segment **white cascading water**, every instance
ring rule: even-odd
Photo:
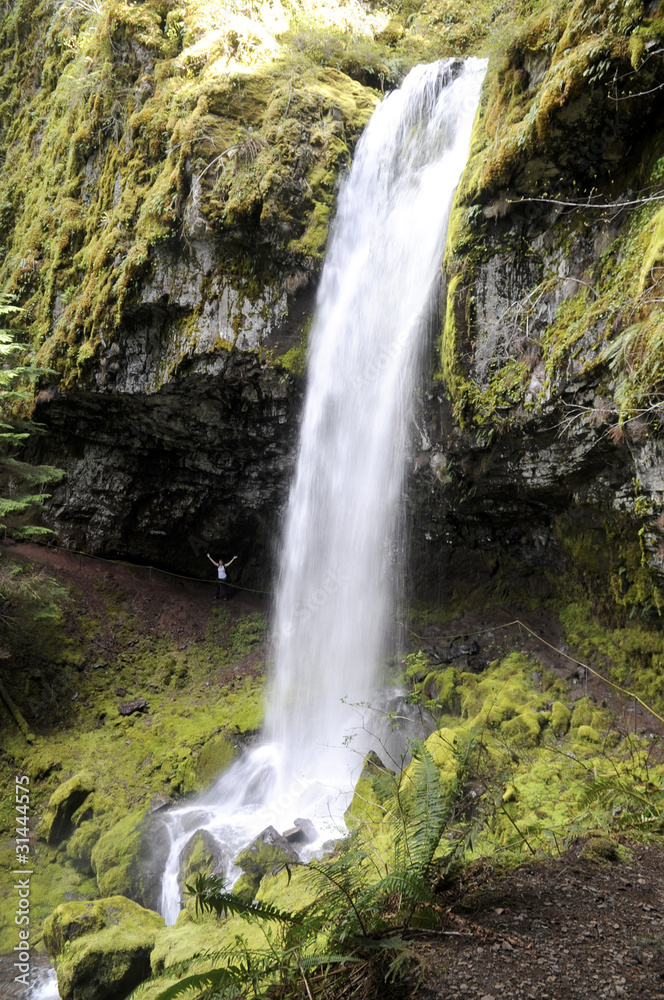
[[[297,817],[310,818],[323,838],[343,832],[343,817],[366,752],[373,746],[359,707],[375,698],[395,597],[403,568],[394,560],[412,404],[427,317],[439,277],[451,200],[466,160],[485,67],[484,60],[452,60],[414,68],[400,89],[382,101],[359,142],[351,171],[343,187],[319,290],[308,368],[308,383],[297,465],[286,517],[272,635],[274,673],[266,708],[265,743],[245,755],[199,799],[164,816],[172,842],[164,876],[161,911],[169,924],[176,920],[181,904],[179,871],[182,849],[197,830],[207,830],[216,840],[229,880],[237,873],[232,860],[264,827],[289,828]]]

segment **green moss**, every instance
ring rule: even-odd
[[[278,364],[297,377],[301,377],[304,375],[307,353],[307,345],[303,338],[299,344],[291,348],[278,358]]]
[[[516,745],[535,746],[539,740],[541,725],[545,720],[537,713],[533,709],[529,709],[501,723],[500,729],[503,734],[513,741]]]
[[[59,786],[51,796],[39,828],[39,835],[50,844],[58,843],[67,838],[76,824],[76,812],[88,799],[95,786],[95,782],[91,773],[87,771],[82,771],[72,777]]]
[[[623,863],[630,864],[633,860],[633,853],[623,845],[602,833],[590,833],[579,855],[584,859],[600,865],[615,863]]]
[[[659,184],[662,173],[662,137],[657,133],[642,164],[625,166],[619,142],[599,134],[600,124],[613,118],[605,85],[612,73],[624,82],[624,92],[647,91],[653,83],[640,75],[645,42],[655,30],[656,18],[648,18],[641,2],[615,8],[608,3],[582,4],[561,0],[553,5],[534,5],[511,22],[497,21],[481,105],[473,135],[470,159],[458,189],[451,216],[446,257],[448,280],[446,319],[441,342],[441,374],[461,424],[482,423],[499,430],[523,421],[527,411],[548,405],[552,387],[572,371],[597,376],[611,368],[615,382],[599,413],[580,415],[579,419],[622,424],[658,400],[664,373],[660,362],[664,313],[653,285],[664,246],[660,205],[651,202],[633,210],[620,234],[578,282],[575,293],[563,296],[554,319],[543,332],[532,335],[529,325],[533,303],[552,296],[561,286],[561,265],[574,275],[582,240],[596,237],[596,218],[580,212],[549,218],[547,262],[520,243],[519,200],[560,198],[578,202],[601,189],[608,202],[630,186],[636,169],[639,188]],[[473,374],[466,363],[485,331],[477,328],[474,297],[480,267],[490,256],[505,259],[505,268],[531,266],[533,281],[502,318],[523,334],[522,340],[545,361],[545,379],[541,389],[530,390],[531,358],[515,332],[515,344],[496,356],[490,373]],[[578,151],[591,150],[587,164]],[[571,166],[561,175],[561,162]]]
[[[164,17],[160,0],[148,0],[138,8],[113,1],[100,14],[78,7],[75,12],[37,10],[22,26],[13,10],[0,21],[0,37],[5,51],[13,53],[0,76],[2,147],[14,151],[0,172],[5,196],[0,214],[5,255],[1,281],[22,299],[24,320],[41,361],[65,374],[68,384],[87,373],[136,296],[139,283],[148,277],[160,244],[177,239],[193,176],[200,187],[199,206],[211,231],[235,244],[235,230],[242,229],[257,251],[247,253],[252,277],[246,282],[241,252],[225,265],[224,281],[254,300],[279,277],[264,251],[266,233],[274,249],[317,256],[324,244],[337,176],[377,101],[376,94],[293,41],[295,36],[276,37],[273,11],[263,25],[264,8],[252,11],[258,34],[243,36],[232,20],[211,30],[208,5],[195,3]],[[355,27],[371,47],[367,16],[357,8]],[[371,58],[361,45],[348,61]],[[41,86],[30,85],[37,62],[41,71]],[[283,11],[281,31],[289,27]]]
[[[386,813],[386,804],[395,791],[394,772],[385,766],[374,752],[370,752],[365,759],[362,771],[356,784],[353,797],[344,817],[348,829],[352,830],[361,827],[371,827],[380,824]]]
[[[578,729],[578,739],[594,743],[601,743],[601,738],[600,733],[590,725],[580,725]]]
[[[664,707],[662,696],[662,677],[664,673],[664,639],[658,627],[649,626],[639,621],[627,621],[623,627],[608,628],[601,625],[594,616],[587,602],[576,602],[564,608],[561,614],[561,620],[565,628],[568,641],[576,648],[581,658],[594,660],[604,666],[612,680],[635,691],[657,710],[661,712]]]
[[[139,883],[140,875],[138,859],[141,842],[141,825],[145,815],[145,809],[140,809],[123,818],[101,837],[91,852],[91,862],[102,897],[120,895],[135,899],[140,893]]]
[[[219,951],[223,940],[223,926],[214,916],[195,917],[186,909],[181,911],[174,926],[159,930],[155,939],[155,945],[151,953],[151,967],[153,973],[161,972],[165,967],[178,964],[196,954]]]
[[[1,801],[9,803],[15,772],[30,776],[32,829],[50,838],[55,810],[65,806],[70,822],[52,846],[41,839],[31,843],[36,868],[31,880],[31,913],[37,938],[42,920],[70,895],[96,899],[100,892],[92,873],[96,868],[104,892],[130,892],[156,906],[152,872],[138,878],[138,868],[151,868],[145,858],[137,863],[141,848],[141,818],[155,797],[166,800],[178,792],[205,787],[227,766],[234,754],[236,736],[260,727],[263,708],[263,678],[241,677],[238,660],[252,652],[254,666],[264,632],[264,618],[255,614],[212,619],[210,638],[181,650],[181,636],[164,634],[158,639],[146,638],[139,617],[127,612],[131,597],[107,582],[94,590],[94,615],[79,601],[75,590],[58,602],[58,615],[34,619],[17,594],[12,600],[19,625],[6,638],[12,652],[11,668],[2,679],[20,707],[31,712],[43,706],[44,714],[35,722],[35,744],[28,746],[9,718],[5,724],[0,779]],[[0,944],[9,951],[15,945],[10,892],[0,887]],[[100,660],[99,643],[105,644],[107,631],[120,640],[122,650],[100,669],[89,668]],[[150,706],[147,714],[123,718],[117,712],[122,700],[146,696]],[[26,691],[24,682],[37,651],[45,658],[40,682]],[[16,584],[40,594],[39,575],[24,568],[16,577]],[[73,643],[80,651],[87,668],[80,671],[67,654]],[[14,816],[9,808],[0,817],[6,839],[10,838]],[[52,707],[51,690],[57,691],[57,708]],[[127,693],[121,697],[113,693],[120,685]],[[80,802],[71,796],[78,791]]]
[[[480,677],[470,674],[462,674],[463,688],[461,695],[462,712],[470,728],[481,725],[498,726],[520,714],[526,709],[543,707],[544,698],[533,691],[532,686],[526,679],[533,668],[532,661],[520,654],[512,653],[500,664]]]
[[[44,930],[45,943],[49,951],[56,959],[59,992],[63,1000],[107,1000],[127,993],[150,974],[150,953],[154,946],[157,933],[165,926],[162,917],[121,896],[114,897],[86,903],[68,903],[60,906],[46,922]]]
[[[557,735],[565,735],[569,729],[572,715],[569,709],[559,701],[555,701],[552,705],[551,726],[552,731]]]
[[[94,871],[91,860],[92,851],[101,834],[101,827],[93,821],[83,821],[66,843],[66,851],[67,855],[75,866],[87,874],[92,875]]]

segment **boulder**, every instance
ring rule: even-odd
[[[67,856],[78,870],[89,876],[94,874],[91,862],[92,850],[100,837],[101,829],[98,824],[90,820],[86,820],[80,824],[68,840],[65,848]]]
[[[57,844],[67,839],[74,831],[77,824],[76,820],[81,821],[83,816],[75,816],[94,789],[94,779],[89,772],[83,771],[75,775],[59,786],[51,796],[46,810],[43,815],[39,829],[39,837],[50,844]]]
[[[128,716],[135,713],[142,713],[148,711],[148,703],[143,697],[139,697],[124,703],[118,709],[120,715],[124,716]]]
[[[209,875],[221,872],[225,869],[225,859],[221,847],[208,831],[199,829],[192,836],[183,848],[180,860],[180,871],[179,882],[181,897],[181,905],[193,908],[192,901],[186,899],[185,887],[193,881],[197,874],[202,873]]]
[[[356,785],[353,797],[344,817],[347,827],[351,830],[362,825],[374,826],[381,822],[385,814],[384,802],[394,793],[394,773],[384,765],[375,752],[370,751],[365,758],[362,771]]]
[[[235,864],[241,868],[243,872],[249,875],[262,877],[267,874],[274,874],[285,865],[298,861],[298,854],[288,841],[273,827],[269,826],[258,835],[253,842],[236,857]]]
[[[551,727],[554,733],[559,736],[566,734],[569,728],[572,716],[571,712],[564,704],[559,701],[553,701],[551,709]]]
[[[91,865],[96,877],[100,893],[104,896],[123,895],[151,909],[157,909],[161,892],[161,880],[170,845],[170,839],[167,828],[158,813],[146,817],[144,809],[139,809],[125,817],[101,836],[91,851]]]
[[[44,942],[49,952],[56,960],[58,990],[62,1000],[123,1000],[140,983],[150,975],[150,954],[154,946],[157,933],[164,925],[163,917],[120,895],[95,901],[66,903],[59,906],[44,923]]]
[[[283,833],[283,837],[291,844],[298,845],[304,845],[315,842],[319,836],[318,832],[311,820],[304,818],[295,819],[293,828],[288,830]]]

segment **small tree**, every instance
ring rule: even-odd
[[[62,470],[46,465],[34,465],[16,458],[15,451],[33,434],[42,430],[38,424],[18,414],[20,403],[32,399],[32,392],[25,386],[48,371],[29,365],[13,364],[14,359],[19,352],[27,349],[27,345],[15,341],[15,331],[0,326],[0,528],[16,537],[28,537],[50,533],[50,529],[29,523],[30,516],[51,495],[42,491],[45,485],[59,480],[63,475]],[[5,322],[7,318],[20,312],[7,293],[0,293],[0,322]]]

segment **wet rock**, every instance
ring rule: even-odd
[[[313,822],[307,818],[296,818],[294,822],[295,827],[301,830],[303,834],[307,839],[306,843],[311,843],[318,839],[319,834]]]
[[[145,815],[145,810],[141,809],[129,814],[103,834],[92,849],[91,863],[100,891],[104,895],[123,895],[151,909],[157,909],[160,900],[162,876],[170,847],[170,839],[167,828],[158,813]]]
[[[235,863],[245,874],[262,877],[267,874],[275,874],[286,865],[298,861],[298,854],[288,841],[274,827],[269,826],[257,836],[253,842],[235,858]]]
[[[179,880],[183,906],[186,901],[185,894],[185,887],[192,882],[199,873],[209,875],[221,872],[225,866],[225,858],[221,847],[209,831],[199,829],[192,836],[183,848],[180,861],[180,876]]]
[[[296,819],[294,827],[284,832],[283,837],[291,844],[304,846],[306,844],[315,842],[318,838],[319,834],[311,820],[306,819]]]
[[[465,657],[471,657],[477,655],[480,651],[480,647],[478,643],[472,640],[462,640],[445,643],[446,642],[437,642],[433,647],[436,655],[442,663],[450,663],[458,659]]]

